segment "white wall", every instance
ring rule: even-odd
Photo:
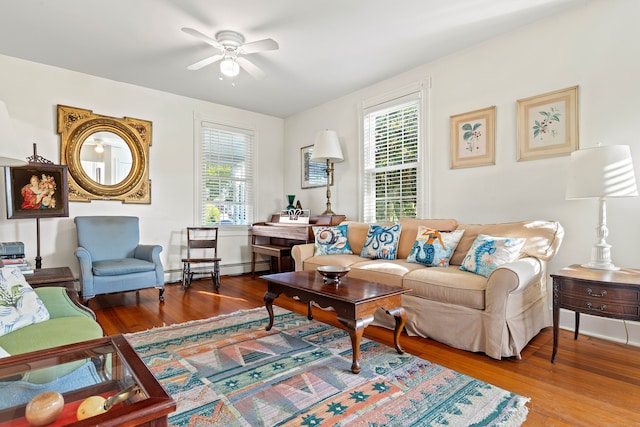
[[[194,114],[198,113],[220,121],[248,126],[256,131],[257,151],[257,203],[256,220],[263,221],[283,204],[283,123],[282,119],[170,94],[0,55],[0,99],[6,104],[19,140],[11,144],[3,143],[0,153],[5,156],[24,159],[33,153],[32,143],[37,143],[38,154],[56,163],[60,161],[60,140],[56,127],[56,105],[61,104],[93,110],[96,114],[118,117],[128,116],[152,121],[153,130],[150,152],[151,205],[123,204],[115,201],[69,202],[70,218],[41,219],[41,252],[43,267],[70,266],[77,277],[79,268],[74,252],[77,242],[73,217],[81,215],[132,215],[141,217],[141,242],[162,244],[162,257],[168,280],[177,280],[181,266],[180,260],[185,251],[186,227],[194,224],[193,158],[194,148]],[[223,274],[241,272],[251,258],[246,228],[221,231],[219,247]],[[24,241],[28,259],[36,257],[36,224],[34,219],[6,219],[6,200],[3,190],[0,205],[0,241]],[[0,182],[4,188],[4,175]]]
[[[563,223],[566,233],[560,252],[550,264],[550,271],[588,260],[597,222],[597,200],[567,201],[564,196],[569,156],[522,162],[516,161],[516,100],[579,84],[580,147],[591,147],[598,143],[631,145],[637,176],[640,180],[640,138],[637,131],[640,111],[640,57],[638,53],[640,2],[633,0],[595,0],[583,6],[407,72],[403,74],[288,118],[285,124],[285,193],[297,195],[303,205],[317,212],[324,209],[324,189],[300,189],[299,148],[312,143],[315,132],[327,128],[336,130],[340,137],[346,160],[335,167],[337,185],[332,188],[332,206],[335,211],[357,220],[358,210],[359,149],[358,105],[365,99],[382,94],[416,81],[432,78],[429,104],[431,167],[431,218],[455,218],[462,223],[487,223],[533,219],[555,219]],[[497,105],[496,166],[450,170],[449,139],[449,116],[490,106]],[[612,257],[617,265],[640,268],[640,255],[637,250],[640,232],[636,222],[640,209],[640,198],[612,200],[608,202],[609,243],[613,245]],[[583,315],[580,331],[622,341],[626,340],[625,327],[622,322]],[[640,324],[628,322],[630,340],[640,345]],[[567,312],[562,314],[561,324],[573,328],[573,315]]]

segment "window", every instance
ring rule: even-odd
[[[200,119],[200,155],[198,160],[199,180],[198,210],[200,225],[250,225],[253,221],[253,139],[253,131],[220,124]]]
[[[418,91],[389,101],[376,104],[363,110],[363,213],[364,221],[369,222],[397,221],[399,217],[415,217],[421,214],[420,185],[421,181],[420,158],[421,112],[420,92]]]

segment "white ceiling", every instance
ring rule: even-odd
[[[513,29],[584,3],[590,0],[221,0],[2,0],[0,4],[0,54],[11,56],[106,78],[279,117],[285,117],[354,91]],[[182,32],[181,27],[191,27],[213,37],[218,30],[234,30],[244,34],[247,42],[268,38],[277,40],[280,50],[253,54],[248,57],[268,74],[266,80],[256,81],[242,71],[231,86],[231,80],[219,80],[218,64],[208,66],[198,71],[189,71],[184,67],[216,52],[212,47]]]

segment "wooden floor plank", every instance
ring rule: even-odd
[[[530,398],[529,413],[525,426],[639,426],[640,420],[640,348],[581,335],[575,342],[572,332],[561,330],[559,351],[554,365],[549,360],[552,348],[552,329],[547,327],[524,348],[521,359],[512,358],[498,361],[481,354],[458,350],[429,339],[402,335],[401,344],[407,352]],[[196,280],[186,291],[178,284],[166,285],[165,303],[159,303],[157,290],[151,289],[128,293],[98,296],[89,302],[106,334],[133,332],[264,306],[263,299],[267,283],[250,275],[223,276],[220,292],[215,292],[210,279]],[[365,330],[365,337],[393,346],[393,331],[371,326]],[[275,300],[276,305],[306,315],[306,305],[283,296]],[[314,314],[316,319],[341,327],[334,313],[315,309]]]

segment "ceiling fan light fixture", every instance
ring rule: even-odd
[[[238,75],[240,71],[240,67],[233,57],[227,57],[220,62],[220,72],[225,76],[230,77],[234,77]]]

